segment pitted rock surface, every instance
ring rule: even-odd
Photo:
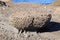
[[[28,4],[23,4],[19,6],[20,5],[16,5],[20,7],[17,7],[15,6],[14,8],[14,6],[7,10],[10,11],[11,15],[9,16],[9,20],[10,24],[19,29],[20,31],[20,29],[24,29],[26,27],[32,26],[29,28],[33,29],[33,27],[42,27],[46,24],[51,20],[51,14],[47,12],[50,12],[46,10],[48,9],[42,6],[44,8],[41,8],[41,6],[35,6],[37,5],[33,6],[31,3],[30,5]],[[11,9],[15,9],[16,10],[11,10]],[[31,4],[32,6],[30,6]],[[43,9],[45,10],[42,10]]]
[[[32,32],[27,32],[27,33],[26,32],[20,33],[19,30],[24,29],[25,27],[29,27],[30,30],[32,29],[34,30],[34,27],[38,27],[39,28],[40,27],[40,28],[43,27],[48,24],[47,23],[49,23],[51,18],[51,16],[50,13],[53,13],[52,9],[51,8],[49,9],[47,6],[44,6],[45,5],[25,4],[24,2],[23,4],[15,5],[14,6],[6,7],[4,5],[3,7],[0,7],[0,28],[1,30],[0,31],[1,33],[0,33],[0,38],[1,40],[49,40],[49,39],[54,40],[54,38],[52,39],[50,38],[41,37],[38,33],[35,32],[33,34]],[[43,9],[45,9],[43,10]],[[30,26],[30,27],[29,27]],[[32,34],[31,33],[32,33]]]

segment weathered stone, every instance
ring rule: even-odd
[[[33,4],[23,4],[18,7],[15,6],[15,7],[11,7],[8,11],[10,10],[10,11],[12,14],[9,16],[9,21],[11,25],[12,25],[18,29],[21,30],[21,29],[28,28],[29,29],[41,28],[41,27],[45,27],[50,20],[51,18],[51,14],[49,13],[51,10],[47,10],[46,6],[44,7],[43,5],[41,6],[40,5],[35,5],[34,7]],[[13,11],[10,10],[11,8]],[[17,6],[18,6],[18,5]],[[14,10],[13,9],[14,9]],[[44,9],[44,10],[43,10]],[[16,12],[15,11],[16,11]],[[13,13],[12,12],[13,12]],[[29,28],[28,27],[29,27]]]
[[[17,29],[21,30],[20,29],[24,29],[24,27],[29,27],[30,30],[31,30],[31,28],[34,30],[37,27],[39,28],[40,27],[41,28],[42,27],[44,27],[50,21],[51,16],[50,13],[53,13],[53,12],[51,8],[49,8],[47,6],[43,6],[43,5],[36,5],[34,4],[34,5],[33,4],[20,4],[20,5],[17,5],[15,6],[14,5],[9,7],[0,7],[0,10],[1,12],[0,12],[0,40],[54,40],[55,39],[55,40],[58,40],[58,39],[53,38],[54,36],[51,35],[51,36],[47,36],[47,37],[45,37],[47,34],[45,34],[42,36],[42,34],[41,33],[38,34],[38,33],[34,32],[33,33],[32,32],[30,33],[30,32],[24,33],[24,32],[23,33],[20,33],[20,32],[18,33],[18,30]],[[38,26],[39,24],[43,23],[43,25]],[[34,29],[33,27],[35,27]],[[48,35],[50,35],[49,33]],[[54,34],[55,36],[57,36]],[[42,21],[42,20],[44,20]],[[17,24],[15,25],[15,24]],[[18,28],[16,29],[16,28]],[[44,26],[43,26],[44,25]],[[51,32],[50,32],[51,33]],[[40,35],[39,35],[40,34]],[[50,38],[51,37],[51,38]]]

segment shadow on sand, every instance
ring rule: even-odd
[[[35,28],[31,30],[32,29],[29,30],[28,28],[27,31],[35,32],[33,31],[42,32],[40,33],[45,32],[50,32],[59,31],[60,29],[60,23],[55,22],[52,22],[48,23],[49,24],[45,27],[43,28]],[[35,30],[34,31],[34,29],[35,29]]]
[[[47,26],[45,30],[47,32],[51,32],[60,30],[60,23],[56,22],[50,22]]]

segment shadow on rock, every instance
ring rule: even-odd
[[[41,28],[34,27],[30,29],[29,29],[31,26],[27,29],[25,30],[29,31],[34,32],[36,31],[37,33],[42,32],[40,33],[45,32],[50,32],[59,31],[60,29],[60,23],[55,22],[52,22],[48,23],[49,24],[45,27]]]

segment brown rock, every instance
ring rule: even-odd
[[[18,29],[20,30],[26,28],[30,27],[28,28],[31,29],[38,27],[36,28],[40,28],[46,26],[48,22],[49,22],[51,18],[51,14],[49,12],[50,10],[47,11],[47,8],[45,8],[46,6],[45,7],[43,6],[32,4],[22,4],[18,7],[14,6],[16,7],[11,7],[13,11],[13,8],[15,12],[16,11],[15,13],[14,11],[11,15],[10,17],[9,15],[9,20],[11,25],[12,25]],[[11,9],[10,12],[12,12]],[[18,6],[18,5],[17,4],[17,6]],[[33,5],[34,5],[34,6],[33,7]]]

